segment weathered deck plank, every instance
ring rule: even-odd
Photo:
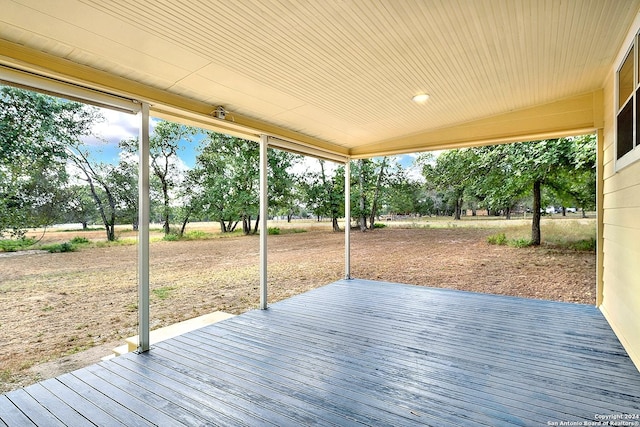
[[[268,311],[254,311],[156,344],[144,355],[128,354],[0,397],[0,426],[40,425],[47,419],[50,425],[372,425],[380,426],[440,425],[490,426],[499,425],[547,425],[554,422],[596,421],[595,414],[640,414],[640,376],[599,311],[594,307],[358,280],[341,281],[272,305]]]

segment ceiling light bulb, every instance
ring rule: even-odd
[[[414,96],[413,96],[412,100],[417,103],[423,103],[427,101],[429,97],[429,95],[427,94],[421,93],[423,94],[418,94]]]

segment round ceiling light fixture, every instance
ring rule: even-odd
[[[420,93],[418,94],[417,94],[412,97],[412,101],[413,101],[417,103],[422,103],[426,102],[429,98],[429,95],[425,93]]]

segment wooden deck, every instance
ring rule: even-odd
[[[640,415],[640,376],[599,311],[591,306],[504,297],[369,281],[340,281],[271,306],[268,311],[253,311],[156,344],[150,352],[141,355],[129,354],[0,396],[0,426],[57,425],[81,426],[212,425],[304,425],[445,426],[464,425],[501,426],[507,425],[544,426],[572,422],[618,420]]]

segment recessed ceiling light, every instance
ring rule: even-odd
[[[417,94],[412,97],[412,100],[417,103],[422,103],[426,102],[429,98],[429,96],[428,94],[420,93],[421,94]]]

